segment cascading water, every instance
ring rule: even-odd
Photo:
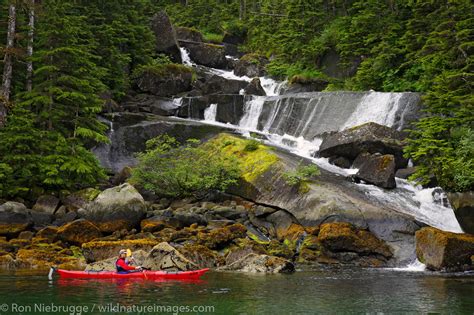
[[[416,116],[421,97],[416,93],[348,92],[320,92],[285,94],[279,95],[287,82],[277,82],[268,78],[259,78],[267,96],[259,96],[247,97],[243,112],[238,125],[231,125],[224,121],[216,122],[215,115],[218,105],[213,104],[204,111],[205,123],[219,124],[226,127],[241,130],[245,135],[251,131],[266,135],[268,144],[285,149],[297,155],[310,159],[319,166],[331,172],[343,175],[354,174],[358,169],[343,169],[328,163],[327,159],[312,157],[321,143],[320,137],[323,133],[342,130],[368,122],[374,122],[401,130],[405,128]],[[432,195],[432,190],[415,187],[406,181],[397,179],[398,188],[391,190],[385,190],[375,186],[360,184],[354,187],[363,191],[366,196],[382,207],[388,205],[397,211],[411,215],[420,221],[443,230],[455,232],[462,232],[451,208],[442,205],[435,202]],[[249,77],[238,77],[231,71],[215,69],[206,69],[211,73],[228,79],[250,81]],[[186,51],[182,48],[183,60],[190,59]]]
[[[210,122],[215,122],[216,120],[217,108],[217,104],[211,104],[204,112],[204,120]]]

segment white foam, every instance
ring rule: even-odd
[[[422,263],[417,259],[415,261],[411,263],[404,267],[388,268],[383,268],[385,269],[397,271],[412,272],[421,272],[426,271],[426,265]]]
[[[210,104],[210,106],[204,110],[204,120],[208,122],[215,122],[216,120],[217,108],[217,104]]]

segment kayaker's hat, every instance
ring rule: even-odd
[[[119,252],[119,255],[126,254],[127,252],[127,250],[123,249],[122,248]]]

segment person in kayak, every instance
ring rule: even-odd
[[[122,273],[127,273],[132,272],[141,271],[144,269],[140,266],[129,266],[130,262],[126,260],[127,254],[127,250],[123,249],[119,251],[119,257],[116,261],[116,264],[115,262],[117,272]]]

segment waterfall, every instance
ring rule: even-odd
[[[239,127],[245,130],[256,131],[258,124],[258,119],[262,110],[265,97],[259,96],[254,96],[250,101],[246,102],[244,111],[244,115],[239,123]]]
[[[197,64],[193,63],[189,55],[189,53],[184,47],[180,47],[180,51],[181,57],[183,64],[187,65],[188,66],[193,66]]]
[[[204,110],[204,120],[208,122],[214,122],[216,121],[217,105],[218,104],[210,104],[210,106]]]
[[[266,143],[289,151],[297,155],[311,160],[320,167],[334,173],[345,176],[356,173],[358,169],[343,169],[328,163],[327,159],[313,157],[321,143],[323,133],[339,131],[368,122],[374,122],[401,130],[407,127],[411,121],[416,120],[420,107],[420,94],[414,93],[353,92],[346,91],[332,92],[312,92],[288,94],[280,94],[287,83],[278,81],[261,76],[260,82],[268,96],[246,96],[242,111],[227,112],[216,122],[217,106],[221,110],[226,110],[219,104],[212,104],[198,113],[201,109],[189,106],[189,118],[204,117],[204,123],[216,124],[240,130],[247,135],[249,131],[259,132],[266,136]],[[435,202],[432,189],[424,189],[414,186],[405,180],[397,179],[397,189],[385,190],[375,186],[362,184],[355,184],[353,189],[361,190],[369,198],[382,207],[388,206],[401,213],[409,214],[421,222],[447,231],[462,232],[451,208]],[[206,68],[207,72],[229,79],[249,82],[252,78],[235,76],[234,71]],[[186,50],[181,48],[184,64],[193,65]],[[232,122],[226,119],[238,113],[242,116],[232,118]],[[182,104],[182,99],[174,99],[175,104]],[[415,269],[423,268],[416,264]]]

